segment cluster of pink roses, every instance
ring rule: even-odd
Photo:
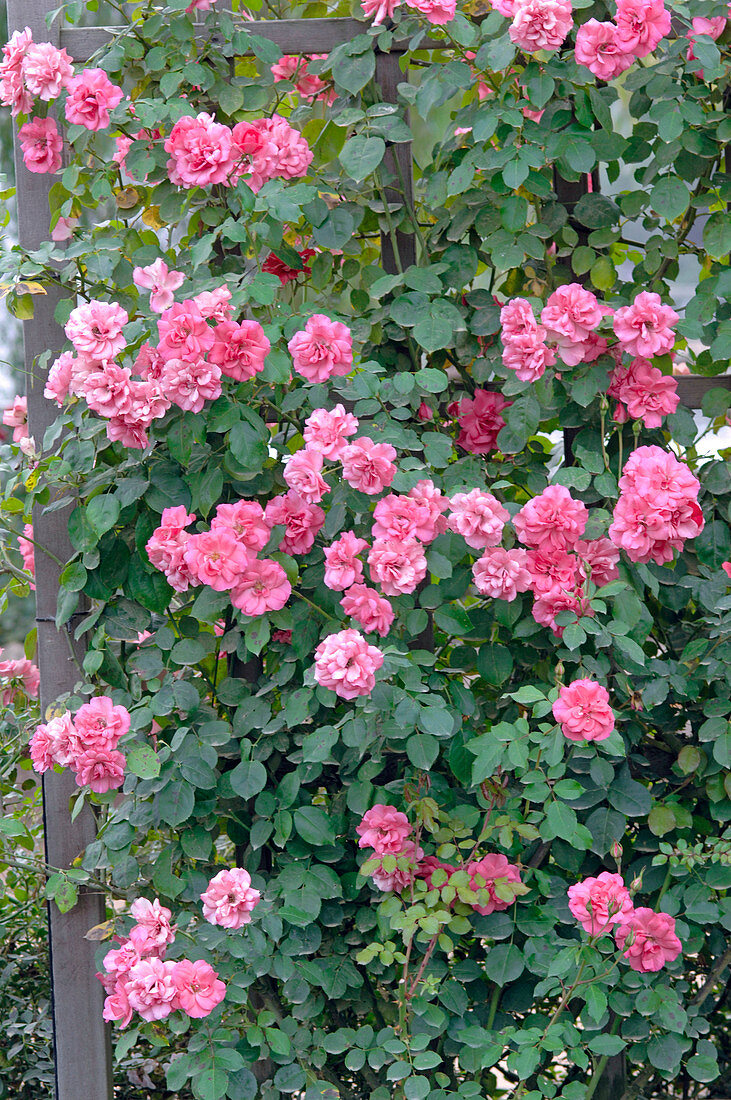
[[[630,67],[636,59],[642,58],[653,52],[663,37],[669,34],[671,27],[671,18],[662,0],[617,0],[615,22],[590,19],[579,28],[576,35],[575,56],[577,63],[585,66],[600,80],[611,81]]]
[[[698,503],[700,484],[690,470],[671,453],[654,446],[643,446],[631,453],[619,481],[620,496],[614,510],[609,536],[615,545],[624,549],[631,561],[644,563],[653,561],[660,565],[671,561],[675,550],[681,550],[686,540],[697,536],[703,529],[705,521]]]
[[[453,20],[456,12],[456,0],[405,0],[408,7],[424,15],[432,25],[444,25]],[[361,6],[364,13],[368,18],[373,17],[373,24],[378,25],[393,17],[395,11],[400,6],[401,0],[361,0]]]
[[[124,706],[115,705],[108,696],[98,696],[81,706],[73,718],[68,712],[52,718],[36,728],[30,740],[29,751],[34,770],[43,774],[55,765],[72,768],[79,786],[89,786],[92,791],[101,794],[122,785],[124,777],[125,757],[117,748],[119,740],[130,729],[130,714]]]
[[[592,938],[613,932],[619,948],[632,969],[641,972],[654,972],[660,970],[666,962],[671,962],[681,953],[682,945],[675,932],[675,921],[670,915],[644,907],[635,908],[630,894],[620,874],[603,872],[596,877],[590,877],[568,888],[569,910]]]
[[[30,114],[37,99],[47,102],[57,99],[63,92],[67,92],[64,106],[66,121],[93,132],[110,126],[109,112],[119,104],[123,95],[122,89],[112,84],[103,70],[92,68],[74,76],[72,60],[64,49],[58,49],[50,43],[34,43],[30,29],[15,32],[3,49],[0,64],[0,102],[11,107],[12,116]],[[25,164],[29,171],[36,173],[55,173],[61,166],[62,139],[55,119],[34,116],[20,128],[19,136]]]
[[[313,157],[305,138],[279,115],[236,124],[233,128],[218,122],[208,113],[200,113],[196,116],[184,116],[176,122],[165,142],[164,149],[171,155],[166,168],[172,184],[188,188],[216,185],[234,186],[239,179],[245,178],[251,190],[258,191],[269,179],[291,179],[305,176]]]
[[[103,961],[104,972],[97,975],[106,992],[103,1014],[104,1020],[117,1022],[123,1029],[130,1023],[134,1012],[147,1022],[163,1019],[179,1009],[192,1018],[205,1018],[225,998],[226,986],[211,965],[201,960],[165,960],[166,948],[174,942],[176,926],[170,924],[171,912],[156,899],[152,902],[140,897],[132,905],[130,911],[136,922],[127,938],[116,937],[118,945],[107,953]]]
[[[109,439],[131,448],[143,449],[148,443],[147,429],[173,405],[196,413],[221,394],[223,375],[237,382],[249,380],[262,370],[271,346],[259,323],[250,319],[237,322],[231,319],[231,293],[225,285],[174,304],[172,291],[181,285],[183,273],[170,271],[160,259],[146,268],[135,268],[134,277],[137,285],[151,290],[151,308],[162,314],[157,322],[158,344],[143,343],[130,369],[116,361],[127,346],[123,330],[129,318],[127,312],[115,303],[93,300],[73,309],[64,329],[77,355],[65,351],[51,366],[44,394],[61,405],[68,394],[82,396],[93,413],[108,419],[107,432]]]
[[[0,661],[0,699],[4,707],[11,707],[20,692],[28,698],[38,698],[40,675],[38,667],[29,658],[14,658]],[[0,648],[0,657],[4,651]]]
[[[587,678],[582,678],[560,687],[558,699],[552,704],[553,715],[561,727],[563,734],[570,740],[577,742],[603,741],[610,736],[615,726],[614,714],[609,703],[609,694],[603,686]]]
[[[105,1020],[118,1022],[122,1028],[130,1024],[134,1010],[146,1021],[160,1020],[180,1009],[192,1018],[206,1018],[225,997],[226,987],[209,964],[201,960],[166,961],[164,957],[168,946],[174,942],[176,927],[170,923],[171,911],[155,901],[139,898],[132,905],[130,911],[136,922],[126,938],[117,937],[118,946],[108,952],[103,961],[104,973],[98,974],[107,994],[103,1014]],[[204,919],[211,924],[237,931],[251,921],[251,913],[262,897],[252,886],[250,877],[246,869],[236,867],[221,871],[212,878],[201,897]]]
[[[324,59],[329,55],[325,54],[315,54],[307,56],[283,55],[278,62],[271,65],[271,70],[275,83],[289,80],[294,86],[296,91],[305,99],[320,99],[330,104],[335,101],[336,96],[333,88],[326,83],[322,78],[310,72],[308,68],[309,62]]]
[[[664,414],[674,412],[678,405],[677,384],[673,378],[664,376],[647,358],[672,351],[675,339],[672,326],[677,322],[679,316],[654,293],[641,291],[631,304],[615,311],[598,301],[594,294],[576,282],[559,288],[549,296],[538,324],[529,301],[521,298],[511,299],[501,309],[503,363],[523,381],[534,382],[544,374],[546,367],[555,365],[557,353],[567,366],[591,362],[608,353],[615,357],[617,364],[608,394],[626,405],[626,411],[619,407],[615,418],[620,421],[626,420],[628,415],[643,419],[648,427],[658,427]],[[617,343],[610,348],[608,340],[596,331],[605,315],[613,315],[613,327]],[[621,362],[623,352],[635,357],[626,368]]]
[[[433,856],[425,857],[422,849],[411,839],[412,827],[406,815],[392,806],[378,803],[366,812],[356,828],[359,838],[359,849],[371,848],[374,853],[364,867],[378,889],[384,892],[404,890],[417,878],[423,878],[432,888],[432,877],[437,870],[445,873],[447,883],[456,870],[463,870],[469,875],[471,891],[482,892],[480,902],[473,904],[474,910],[482,915],[507,909],[515,898],[509,884],[521,884],[519,868],[509,862],[503,854],[491,853],[478,860],[472,860],[463,868],[444,863]]]

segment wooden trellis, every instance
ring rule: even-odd
[[[103,990],[95,975],[94,944],[83,937],[90,927],[104,920],[104,896],[87,891],[72,911],[62,915],[54,904],[49,906],[49,919],[56,1100],[111,1100],[113,1092],[110,1034],[102,1018]],[[84,612],[80,612],[59,632],[55,623],[60,568],[56,561],[66,562],[72,554],[67,528],[68,513],[35,507],[33,521],[36,541],[36,598],[42,711],[79,681],[83,643],[74,640],[74,629]],[[49,287],[46,295],[34,298],[35,316],[23,323],[29,431],[39,445],[47,427],[57,416],[55,405],[44,398],[45,374],[37,367],[37,358],[46,351],[60,352],[65,340],[63,329],[54,319],[54,310],[64,291]],[[67,868],[94,838],[97,826],[93,810],[87,806],[72,822],[68,803],[77,786],[69,771],[60,774],[49,772],[43,778],[45,857],[51,866]],[[246,29],[277,44],[287,55],[326,53],[364,32],[364,23],[350,18],[251,21]],[[49,41],[66,50],[76,63],[87,62],[115,33],[103,28],[72,28],[55,21],[49,30],[45,16],[55,5],[49,0],[8,0],[9,33],[29,26],[35,41]],[[19,242],[22,249],[33,250],[50,237],[49,193],[54,177],[31,173],[25,167],[16,134],[15,152]],[[388,202],[395,204],[412,197],[413,171],[410,145],[403,143],[388,148],[385,165],[395,184],[386,188]],[[399,62],[407,46],[395,42],[388,53],[379,50],[374,38],[376,58],[375,76],[383,102],[397,102],[397,84],[404,78]],[[731,389],[731,378],[679,378],[680,400],[697,409],[707,389],[720,385]],[[399,230],[396,239],[401,264],[406,267],[415,262],[415,242],[412,234]],[[381,234],[382,268],[393,275],[399,268],[390,235]],[[559,181],[562,200],[570,209],[580,196],[577,185]],[[442,45],[427,41],[419,48],[428,49]],[[53,556],[41,551],[46,546]]]

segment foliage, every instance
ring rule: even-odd
[[[132,140],[121,173],[108,130],[67,129],[73,155],[51,190],[52,218],[82,218],[71,239],[19,257],[12,278],[59,282],[71,292],[56,314],[63,324],[79,299],[114,301],[129,312],[128,354],[156,335],[156,319],[132,272],[162,257],[185,275],[184,298],[227,284],[237,316],[257,318],[273,348],[262,371],[196,412],[172,408],[149,429],[153,445],[138,451],[109,441],[105,423],[79,399],[68,403],[37,454],[8,471],[3,509],[77,499],[69,526],[74,555],[63,571],[57,622],[68,624],[83,592],[92,609],[77,629],[90,640],[77,690],[59,703],[73,711],[94,692],[110,694],[131,713],[124,795],[79,793],[100,806],[100,834],[74,869],[55,869],[47,892],[68,907],[82,882],[103,880],[111,898],[158,897],[173,910],[188,952],[213,962],[227,985],[226,1001],[207,1019],[132,1024],[116,1044],[121,1059],[134,1047],[167,1066],[167,1086],[205,1100],[287,1096],[425,1100],[493,1096],[590,1100],[610,1057],[627,1052],[631,1096],[704,1095],[708,1083],[731,1076],[724,992],[730,875],[727,845],[731,695],[731,599],[722,566],[731,553],[728,455],[703,458],[696,421],[683,406],[656,428],[613,421],[606,395],[614,362],[606,355],[523,383],[501,362],[499,302],[521,295],[538,303],[576,277],[618,309],[649,288],[673,303],[681,264],[692,266],[698,282],[678,324],[675,351],[697,374],[720,374],[730,359],[726,37],[696,41],[697,63],[686,59],[687,6],[670,4],[681,30],[614,84],[599,83],[565,51],[528,57],[516,50],[497,11],[480,20],[459,13],[427,49],[424,20],[397,10],[398,35],[407,45],[397,103],[381,101],[373,46],[388,50],[393,31],[369,27],[309,67],[334,86],[334,101],[305,99],[270,74],[281,52],[237,15],[206,12],[200,37],[182,3],[135,6],[132,22],[92,59],[134,98],[136,125],[161,134]],[[530,593],[509,602],[481,597],[472,584],[473,553],[460,534],[444,531],[427,547],[427,582],[392,600],[397,617],[387,639],[372,638],[385,658],[373,692],[346,703],[313,680],[314,650],[321,639],[347,625],[338,594],[324,584],[323,548],[348,529],[371,539],[372,501],[329,466],[324,526],[309,554],[280,553],[277,528],[266,550],[286,571],[293,593],[285,608],[252,618],[234,611],[228,594],[203,587],[176,594],[144,550],[165,509],[180,504],[206,522],[221,502],[269,499],[286,490],[282,460],[302,448],[305,417],[338,401],[360,419],[360,433],[395,447],[397,494],[430,477],[447,495],[477,487],[495,492],[513,515],[550,482],[568,487],[589,509],[587,538],[606,536],[626,456],[640,444],[672,449],[700,478],[705,529],[669,566],[621,560],[618,580],[588,590],[584,607],[559,613],[562,639],[534,619]],[[207,110],[229,126],[276,109],[308,140],[315,159],[305,179],[184,189],[169,182],[163,140],[179,118]],[[355,826],[374,802],[406,811],[423,847],[452,863],[497,851],[519,866],[527,891],[503,910],[480,916],[468,882],[380,894],[363,873]],[[610,938],[588,941],[567,908],[566,888],[584,877],[619,868],[641,904],[674,915],[683,956],[655,975],[620,966]],[[314,385],[291,373],[287,344],[314,312],[347,322],[357,354],[353,373]],[[559,687],[583,676],[608,686],[617,730],[601,743],[568,743],[550,715]],[[245,931],[232,932],[201,922],[199,897],[213,873],[233,864],[247,868],[264,897]],[[457,446],[459,403],[486,387],[509,400],[496,446],[478,455]],[[415,202],[400,201],[390,150],[418,134]],[[311,246],[311,269],[285,285],[263,267],[270,253],[295,270]],[[705,425],[722,426],[731,398],[713,388],[704,398]],[[114,110],[112,132],[133,133],[125,103]],[[379,263],[381,233],[397,257],[394,274]],[[11,299],[22,317],[32,310],[32,296],[21,286]],[[701,0],[693,15],[725,14],[726,3]],[[576,6],[577,21],[607,13],[598,3]],[[575,191],[591,172],[608,190]],[[115,909],[113,928],[125,933],[130,919]]]

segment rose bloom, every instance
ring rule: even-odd
[[[295,490],[306,501],[310,503],[317,503],[330,491],[330,487],[321,475],[323,464],[323,456],[321,452],[306,448],[291,455],[286,459],[283,475],[284,480],[290,489]]]
[[[9,427],[13,427],[13,441],[18,443],[28,436],[27,423],[27,397],[23,396],[16,396],[13,400],[12,405],[5,409],[2,416],[2,423]]]
[[[174,304],[162,314],[157,324],[159,336],[158,353],[164,360],[174,358],[196,361],[206,355],[214,343],[214,333],[203,318],[196,304],[191,300],[186,300]],[[218,362],[214,357],[213,362]]]
[[[611,925],[620,923],[632,912],[633,906],[632,900],[621,876],[615,873],[603,872],[596,877],[590,877],[568,888],[569,908],[572,914],[582,926],[592,937],[609,931]]]
[[[574,499],[566,487],[559,485],[549,485],[543,492],[525,504],[513,519],[513,525],[522,544],[548,551],[571,549],[583,533],[589,513],[583,503]]]
[[[267,355],[271,349],[271,343],[264,334],[262,327],[256,320],[245,320],[238,324],[226,319],[215,327],[213,334],[215,340],[209,354],[208,360],[219,365],[223,373],[237,381],[248,381],[263,369]]]
[[[579,569],[579,574],[583,579],[590,580],[598,589],[619,577],[618,565],[619,557],[619,551],[609,539],[601,538],[589,541],[579,540],[575,546],[575,551],[580,560]]]
[[[507,551],[500,547],[486,549],[480,559],[473,565],[472,572],[475,586],[481,594],[497,599],[502,599],[510,602],[514,600],[519,592],[524,592],[530,587],[531,576],[526,566],[526,552],[518,549]]]
[[[34,117],[20,128],[18,136],[25,166],[31,172],[37,174],[53,174],[61,168],[63,142],[54,119]]]
[[[281,494],[271,499],[267,504],[265,510],[265,520],[271,528],[284,525],[285,533],[278,548],[282,552],[293,555],[306,554],[311,550],[316,536],[325,521],[325,513],[318,505],[307,503],[292,489],[285,494]]]
[[[23,530],[23,535],[18,537],[18,545],[19,551],[23,560],[23,568],[33,577],[35,577],[35,548],[33,540],[33,528],[31,524],[25,524]],[[36,588],[33,584],[29,587]]]
[[[132,1019],[133,1011],[128,999],[124,980],[119,980],[105,999],[102,1014],[105,1021],[118,1023],[121,1028],[126,1028]]]
[[[203,917],[211,924],[235,930],[240,928],[251,922],[251,913],[261,899],[261,893],[251,886],[251,877],[245,869],[236,867],[220,871],[210,881],[204,893],[200,895],[203,906]]]
[[[489,899],[486,905],[474,905],[475,911],[482,915],[488,915],[493,912],[507,910],[512,903],[501,899],[495,892],[495,886],[499,883],[521,883],[519,870],[516,866],[510,863],[504,855],[492,853],[485,856],[480,860],[469,863],[465,869],[470,877],[470,887],[474,892],[485,888],[489,893]]]
[[[671,327],[679,320],[678,314],[670,307],[663,304],[658,293],[642,291],[638,294],[631,305],[617,309],[613,322],[614,331],[624,350],[635,356],[650,357],[672,351],[676,337]]]
[[[221,369],[214,364],[201,359],[195,361],[173,358],[164,361],[159,383],[165,398],[171,403],[184,410],[200,413],[207,401],[216,399],[222,394]]]
[[[291,593],[291,585],[282,566],[272,559],[250,559],[238,576],[236,584],[231,593],[231,603],[244,614],[250,616],[256,616],[271,611],[281,610],[287,602]]]
[[[510,340],[505,344],[502,354],[502,363],[509,369],[514,371],[518,379],[522,381],[533,382],[542,377],[547,367],[555,365],[556,359],[555,353],[535,334],[529,333]],[[541,332],[546,332],[541,326]]]
[[[509,404],[500,393],[477,388],[473,399],[464,398],[459,402],[457,415],[460,431],[456,443],[471,454],[486,454],[496,449],[498,433],[506,425],[501,413]]]
[[[73,369],[73,355],[69,352],[64,352],[54,361],[49,370],[44,390],[44,396],[49,400],[54,400],[60,407],[69,392]]]
[[[29,92],[44,101],[49,101],[58,97],[63,89],[67,87],[73,74],[72,60],[65,49],[58,49],[48,42],[29,45],[22,62],[22,75]]]
[[[400,0],[361,0],[361,7],[366,17],[369,18],[373,15],[373,26],[381,25],[387,19],[391,19],[396,9],[400,4]]]
[[[582,678],[560,687],[558,699],[552,704],[553,715],[566,737],[574,742],[587,741],[601,741],[607,739],[613,731],[615,723],[613,712],[609,704],[609,694],[603,686],[587,678]]]
[[[509,30],[510,39],[523,51],[531,53],[541,50],[556,50],[561,46],[572,27],[573,23],[571,0],[513,0],[513,20]]]
[[[131,722],[129,711],[123,706],[113,704],[111,698],[104,696],[97,696],[81,706],[74,717],[74,725],[82,748],[115,749],[121,737],[129,731]]]
[[[325,315],[315,314],[306,322],[305,329],[296,333],[288,343],[288,350],[292,356],[294,369],[309,381],[315,383],[325,382],[332,376],[343,376],[348,374],[352,368],[353,361],[352,346],[352,335],[348,327],[340,322],[333,322]]]
[[[617,7],[615,19],[617,28],[617,41],[622,49],[638,58],[646,56],[654,50],[662,38],[671,32],[671,15],[665,8],[663,0],[617,0]]]
[[[128,368],[119,366],[113,362],[109,361],[101,365],[101,369],[90,374],[79,388],[90,409],[99,415],[105,417],[124,416],[131,412],[132,405],[131,384],[131,374]]]
[[[202,960],[192,961],[184,959],[173,964],[172,978],[177,994],[177,1006],[192,1018],[203,1018],[208,1016],[225,997],[226,984],[218,978],[218,973],[206,962]]]
[[[654,912],[651,908],[639,907],[628,914],[626,920],[614,931],[617,944],[632,969],[641,972],[652,972],[660,970],[666,962],[673,962],[682,952],[682,945],[675,932],[675,919],[667,914]]]
[[[177,992],[172,975],[174,962],[165,962],[155,956],[141,960],[128,973],[125,989],[130,1006],[145,1020],[149,1022],[165,1018],[174,1010]]]
[[[99,68],[84,69],[81,74],[72,78],[68,83],[69,93],[66,100],[65,109],[66,118],[69,123],[80,125],[91,131],[97,131],[106,128],[110,125],[109,111],[117,106],[123,97],[122,89],[112,84],[105,72]]]
[[[664,416],[675,412],[680,400],[677,390],[677,381],[671,376],[665,375],[645,358],[637,357],[632,363],[624,375],[618,388],[618,398],[626,404],[628,414],[634,419],[641,419],[647,428],[655,428],[660,426]]]
[[[93,300],[72,310],[64,329],[65,333],[78,353],[99,361],[112,359],[127,346],[121,331],[128,320],[127,312],[117,304],[97,300]]]
[[[369,495],[375,495],[381,492],[391,484],[396,473],[395,459],[397,455],[396,449],[387,443],[377,443],[369,437],[365,436],[357,439],[346,447],[342,454],[343,476],[350,486]]]
[[[560,356],[567,365],[573,366],[583,361],[583,348],[585,343],[602,320],[603,312],[595,295],[576,282],[559,288],[550,295],[541,314],[541,322],[547,332],[549,337],[557,346]]]
[[[213,291],[203,291],[196,295],[192,300],[198,308],[203,318],[222,322],[230,319],[231,309],[230,303],[232,298],[231,292],[225,284]]]
[[[127,974],[134,965],[140,961],[141,955],[134,943],[129,939],[119,940],[119,946],[107,952],[103,960],[104,974],[98,975],[108,993],[113,990],[119,977]]]
[[[79,754],[72,763],[76,774],[76,782],[80,787],[89,786],[95,793],[103,793],[121,786],[124,779],[125,757],[119,751],[97,748],[93,748]]]
[[[626,52],[618,42],[616,25],[611,22],[600,22],[595,19],[590,19],[579,27],[576,33],[575,58],[578,63],[588,68],[599,80],[610,81],[614,79],[631,66],[635,56],[630,52]]]
[[[326,459],[339,459],[347,445],[347,438],[358,430],[358,419],[346,411],[343,405],[338,403],[330,410],[323,408],[316,409],[306,420],[303,436],[308,449],[320,451]]]
[[[449,502],[450,512],[447,521],[448,529],[463,536],[468,545],[475,549],[483,549],[489,546],[496,546],[500,542],[505,524],[510,518],[509,513],[491,493],[476,489],[463,493],[458,493],[451,497]]]
[[[191,536],[187,541],[184,552],[184,557],[191,575],[197,579],[199,583],[207,585],[217,591],[225,591],[234,588],[237,584],[240,576],[249,561],[250,556],[247,550],[236,538],[234,534],[224,528],[219,527],[214,530]]]
[[[167,264],[160,258],[153,263],[145,267],[134,267],[133,272],[133,280],[136,286],[150,290],[150,307],[153,311],[162,313],[174,304],[174,292],[181,286],[185,279],[183,272],[169,270]]]
[[[215,184],[228,183],[235,164],[235,153],[231,131],[228,126],[216,122],[212,115],[200,112],[197,117],[184,116],[175,123],[163,146],[170,156],[167,166],[168,176],[173,184],[188,188],[209,186]]]
[[[368,632],[376,632],[383,638],[388,634],[395,616],[394,611],[389,601],[364,584],[354,584],[345,593],[340,602],[343,611],[357,622]]]
[[[449,499],[436,487],[431,479],[422,479],[408,492],[407,496],[422,505],[428,510],[429,518],[420,515],[418,537],[420,541],[427,543],[432,541],[439,534],[444,533],[447,529],[446,519],[443,514],[449,507]]]
[[[363,580],[363,566],[357,555],[363,552],[368,546],[366,540],[358,537],[351,531],[345,531],[340,538],[324,549],[325,561],[325,569],[324,584],[332,590],[343,591]]]
[[[242,499],[232,504],[219,504],[211,523],[211,530],[223,527],[230,529],[237,539],[246,547],[255,552],[263,549],[269,540],[271,529],[265,518],[262,506],[256,501]]]
[[[438,859],[434,856],[427,856],[421,862],[417,868],[415,873],[417,878],[421,878],[425,880],[429,889],[439,889],[448,884],[451,877],[458,869],[457,867],[443,862]],[[447,881],[439,886],[435,886],[432,880],[432,877],[436,871],[444,871],[447,877]]]
[[[307,248],[297,252],[301,262],[301,267],[291,267],[272,252],[262,263],[262,271],[276,275],[283,287],[295,280],[301,275],[310,276],[312,271],[309,261],[318,253],[313,249]]]
[[[407,0],[408,6],[413,8],[425,15],[428,21],[433,25],[445,25],[454,19],[456,10],[456,0]]]
[[[554,590],[535,599],[532,608],[532,613],[536,622],[549,628],[560,639],[563,635],[565,626],[559,626],[556,622],[556,616],[562,611],[568,610],[574,613],[578,619],[583,616],[594,617],[594,612],[588,600],[583,598],[579,591],[570,591],[562,592]]]
[[[64,713],[37,727],[29,742],[29,754],[35,771],[41,775],[55,764],[68,767],[82,749],[70,714]]]
[[[435,535],[430,509],[427,503],[408,496],[389,494],[377,503],[374,511],[372,533],[375,538],[408,539],[416,538],[421,542],[431,541]]]
[[[357,630],[350,628],[327,636],[315,649],[315,679],[318,684],[333,691],[341,698],[348,700],[370,694],[375,686],[375,672],[382,666],[384,658],[382,653],[377,647],[370,645]]]
[[[426,575],[427,565],[422,545],[415,539],[402,540],[388,539],[376,539],[369,553],[368,562],[373,580],[378,583],[386,595],[393,596],[413,592]]]
[[[261,139],[259,146],[252,155],[249,185],[254,191],[258,191],[267,180],[279,178],[284,179],[299,178],[305,176],[313,158],[313,154],[305,138],[280,115],[275,114],[270,118],[257,119],[251,124],[244,124],[248,130],[255,128],[259,133]],[[238,127],[234,131],[235,139]]]
[[[33,98],[26,86],[22,71],[23,61],[27,52],[33,43],[31,28],[26,27],[24,31],[16,30],[6,45],[2,47],[2,61],[0,61],[0,102],[10,107],[13,118],[20,113],[29,114],[33,106]]]
[[[382,865],[373,869],[370,873],[373,882],[377,889],[383,892],[400,891],[409,887],[413,880],[417,866],[424,857],[423,849],[415,845],[414,841],[406,840],[401,851],[396,854],[399,864],[394,871],[386,871]]]
[[[501,308],[500,318],[501,328],[501,336],[504,343],[511,341],[523,336],[538,336],[539,328],[530,303],[524,298],[515,298],[506,302]]]
[[[151,902],[145,898],[137,898],[130,907],[130,913],[136,923],[130,933],[130,940],[140,954],[151,953],[161,953],[167,945],[174,941],[176,928],[171,923],[172,912],[156,898]]]
[[[402,850],[404,841],[411,835],[412,827],[406,815],[391,805],[377,803],[366,812],[356,828],[359,838],[358,848],[373,848],[376,854],[397,854]]]

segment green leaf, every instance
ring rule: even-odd
[[[510,648],[493,643],[484,643],[478,651],[476,661],[476,667],[479,674],[487,683],[498,686],[508,678],[513,668],[513,657]]]
[[[720,1071],[718,1063],[715,1056],[710,1054],[695,1054],[688,1061],[686,1067],[688,1074],[695,1080],[699,1082],[706,1083],[713,1081],[720,1075]]]
[[[437,608],[434,613],[434,621],[437,626],[446,633],[453,636],[459,637],[472,631],[473,625],[468,612],[457,604],[452,604]]]
[[[102,536],[114,526],[119,516],[121,509],[119,501],[116,497],[109,495],[100,495],[91,499],[86,506],[86,515],[89,523],[98,536]]]
[[[414,734],[406,741],[406,752],[409,759],[414,766],[423,770],[428,771],[437,758],[439,751],[438,740],[429,734]]]
[[[157,777],[160,773],[160,762],[156,753],[151,746],[143,742],[135,742],[126,753],[126,770],[143,779],[151,779]]]
[[[487,976],[499,986],[503,986],[510,982],[514,981],[520,976],[524,969],[524,963],[521,951],[513,944],[499,944],[488,950],[485,960],[484,967]]]
[[[177,826],[188,820],[194,810],[195,798],[193,789],[189,783],[173,775],[168,783],[156,796],[156,804],[159,815],[163,821],[172,826]]]
[[[323,808],[318,806],[299,807],[294,813],[294,826],[298,835],[308,843],[317,847],[334,842],[335,836],[331,818]]]
[[[54,890],[53,899],[61,913],[68,913],[77,903],[79,894],[78,887],[71,881],[65,880]]]
[[[197,1100],[221,1100],[226,1094],[229,1079],[227,1071],[214,1065],[193,1079],[193,1089]]]
[[[386,146],[382,138],[358,134],[349,139],[344,145],[339,158],[344,168],[352,178],[358,182],[362,181],[376,169],[381,162],[385,153]]]
[[[703,231],[703,242],[706,250],[712,258],[722,260],[731,252],[731,220],[725,211],[713,213],[706,222]]]
[[[430,314],[418,321],[413,330],[414,339],[429,353],[448,346],[454,341],[454,329],[446,319],[438,315]]]
[[[620,1053],[627,1045],[625,1041],[617,1035],[605,1034],[600,1034],[592,1038],[588,1044],[590,1050],[594,1053],[600,1055],[614,1056]]]
[[[354,56],[340,55],[335,58],[332,65],[332,71],[335,84],[351,94],[358,93],[373,76],[375,72],[375,58],[374,53],[370,48],[367,52]]]
[[[245,799],[250,799],[263,790],[266,785],[267,779],[266,767],[259,761],[241,761],[227,776],[234,790]]]

